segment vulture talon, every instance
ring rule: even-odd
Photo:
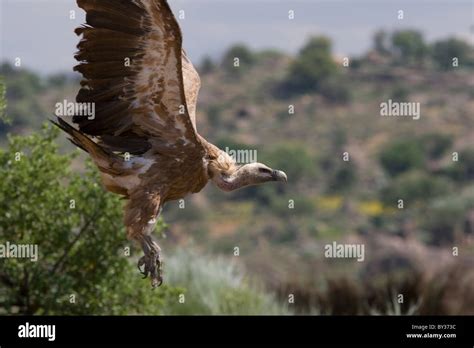
[[[147,278],[148,274],[148,272],[146,270],[146,266],[142,271],[142,266],[146,265],[145,264],[145,257],[141,257],[138,262],[137,267],[140,273],[143,275],[143,279]]]
[[[144,275],[144,279],[150,275],[152,286],[153,289],[157,287],[161,286],[163,280],[162,277],[162,265],[160,253],[160,249],[157,243],[149,236],[144,236],[142,243],[142,247],[145,255],[138,261],[138,268],[143,275]],[[142,272],[142,266],[144,267]]]

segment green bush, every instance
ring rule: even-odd
[[[159,314],[168,296],[174,291],[166,286],[152,292],[148,281],[142,280],[136,268],[136,260],[131,261],[124,249],[130,246],[122,222],[122,203],[118,196],[108,193],[101,187],[97,171],[90,166],[84,176],[70,170],[72,155],[59,155],[55,139],[59,131],[48,126],[38,133],[24,137],[10,137],[8,148],[0,151],[0,243],[29,244],[38,245],[38,262],[20,258],[0,258],[0,313],[63,315],[78,314]]]
[[[4,77],[4,82],[6,86],[6,98],[8,102],[8,106],[7,113],[12,122],[12,126],[35,126],[39,128],[42,118],[44,121],[44,114],[45,110],[40,106],[38,95],[44,91],[44,86],[40,77],[36,74],[25,69],[17,69],[6,63],[0,65],[0,72]]]
[[[458,62],[459,66],[473,65],[472,58],[469,56],[472,55],[472,49],[469,44],[462,40],[454,38],[448,38],[448,39],[436,41],[432,47],[431,54],[432,58],[439,68],[443,70],[448,70],[453,68],[453,58],[458,58]]]
[[[374,50],[378,53],[382,55],[386,55],[390,53],[390,49],[389,36],[387,32],[383,30],[379,30],[374,34],[373,39],[373,44]]]
[[[457,193],[440,197],[432,201],[422,215],[422,228],[428,232],[428,241],[436,245],[440,245],[454,242],[456,238],[455,233],[463,231],[464,227],[465,219],[470,211],[474,209],[474,185],[463,191],[461,194]]]
[[[399,140],[389,145],[380,152],[379,159],[382,166],[390,175],[395,176],[412,169],[422,168],[424,164],[424,153],[422,144],[418,141],[414,139],[407,139],[405,140]]]
[[[229,74],[233,76],[240,76],[252,66],[256,63],[256,56],[246,45],[242,44],[238,44],[231,47],[224,55],[222,61],[222,65],[225,71]],[[237,57],[239,60],[239,67],[234,66],[234,61]]]
[[[348,190],[350,190],[357,181],[357,169],[356,165],[352,162],[342,162],[338,163],[333,173],[329,178],[329,188],[328,186],[330,192],[342,192]]]
[[[200,74],[205,75],[211,73],[216,70],[216,65],[212,59],[208,56],[207,56],[205,57],[204,57],[199,67],[199,70]]]
[[[401,30],[393,33],[392,36],[392,48],[397,56],[398,55],[401,62],[406,63],[421,63],[424,59],[428,52],[428,48],[425,43],[422,35],[419,31],[413,30]]]
[[[328,79],[321,85],[320,90],[321,95],[325,97],[328,102],[332,103],[341,104],[347,103],[352,100],[352,95],[351,90],[349,86],[349,82],[344,79],[332,77]]]
[[[331,52],[331,40],[325,37],[312,37],[309,41],[301,50],[297,58],[290,67],[289,73],[281,88],[284,90],[283,94],[291,95],[305,93],[313,91],[319,91],[324,83],[331,77],[337,73],[337,66],[332,57]]]
[[[459,152],[458,157],[458,161],[454,162],[449,166],[442,169],[442,172],[454,180],[461,182],[468,182],[474,180],[474,149],[466,149]]]
[[[437,177],[421,171],[410,171],[397,177],[388,184],[381,192],[381,200],[388,205],[395,206],[397,201],[402,198],[406,204],[412,204],[415,202],[425,201],[426,202],[432,199],[449,193],[452,187],[452,183],[448,180],[442,177]]]
[[[398,102],[402,102],[406,101],[409,96],[410,92],[408,88],[404,85],[400,84],[396,84],[393,88],[390,98]]]
[[[430,133],[421,137],[421,141],[423,145],[425,151],[431,159],[438,159],[442,157],[448,149],[452,146],[453,140],[451,136],[446,134],[438,133]]]
[[[282,144],[274,147],[271,151],[262,153],[259,161],[267,163],[273,168],[285,171],[288,176],[289,181],[293,183],[305,180],[312,180],[317,176],[316,165],[314,164],[314,160],[306,148],[298,144]]]

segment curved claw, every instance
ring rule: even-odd
[[[137,267],[139,271],[143,276],[143,280],[144,279],[148,277],[148,273],[146,265],[146,261],[145,256],[144,256],[140,258],[138,262]],[[140,267],[145,266],[143,269]]]
[[[139,260],[137,265],[140,272],[143,276],[143,278],[147,278],[149,274],[150,276],[153,289],[162,285],[162,265],[160,255],[160,249],[158,245],[150,238],[152,237],[146,236],[149,238],[145,238],[142,245],[145,255],[141,258]]]

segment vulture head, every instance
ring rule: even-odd
[[[249,186],[261,184],[268,182],[287,182],[287,176],[285,172],[271,168],[262,163],[250,163],[239,166],[232,162],[229,162],[233,160],[226,157],[223,152],[223,163],[221,162],[214,163],[209,166],[211,179],[222,191],[232,191]]]

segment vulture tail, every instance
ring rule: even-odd
[[[105,149],[96,143],[90,138],[83,133],[72,126],[57,116],[57,122],[50,120],[52,123],[65,132],[70,136],[69,140],[75,145],[90,154],[101,170],[106,172],[111,170],[114,164],[120,157],[113,153]]]

